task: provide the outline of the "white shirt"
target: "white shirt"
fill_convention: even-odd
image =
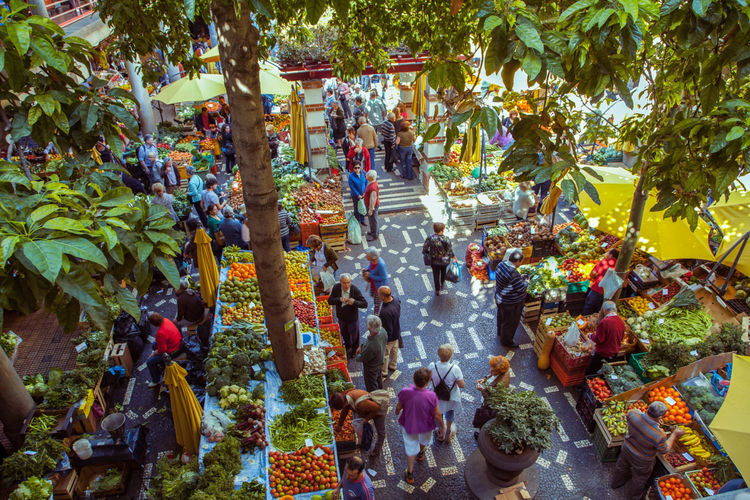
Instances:
[[[533,192],[529,190],[525,191],[521,190],[519,186],[516,190],[512,209],[514,214],[521,219],[527,219],[529,209],[534,205],[534,199]]]
[[[449,401],[438,400],[438,407],[441,413],[453,410],[461,403],[460,389],[456,382],[464,379],[462,372],[457,363],[450,361],[446,363],[442,362],[432,363],[429,367],[432,372],[432,380],[433,388],[437,386],[440,382],[440,378],[442,375],[444,383],[449,387],[452,387],[451,393]]]

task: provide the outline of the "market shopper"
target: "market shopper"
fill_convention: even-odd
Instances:
[[[171,218],[176,222],[179,220],[173,208],[174,196],[165,192],[164,184],[159,183],[154,183],[152,186],[152,190],[154,195],[151,199],[151,203],[154,205],[159,205],[165,207]]]
[[[204,189],[204,181],[200,176],[196,174],[195,167],[191,165],[187,165],[186,170],[189,177],[188,188],[188,196],[202,224],[205,226],[207,225],[207,217],[202,205],[202,193]]]
[[[399,419],[407,457],[407,467],[404,474],[405,481],[409,484],[414,484],[413,470],[415,459],[421,463],[424,459],[424,451],[426,446],[432,445],[433,431],[437,423],[439,430],[439,435],[444,435],[445,429],[443,419],[438,407],[437,395],[427,388],[432,376],[431,370],[423,367],[416,370],[413,377],[413,384],[401,390],[398,394],[398,402],[395,412]]]
[[[367,302],[358,288],[352,284],[351,276],[347,273],[344,273],[340,276],[339,283],[335,284],[327,301],[334,308],[337,320],[348,358],[353,358],[360,344],[359,325],[359,309],[367,309]]]
[[[531,190],[531,183],[527,182],[521,182],[517,187],[514,194],[514,199],[512,207],[512,211],[516,217],[523,220],[527,219],[529,210],[536,204],[536,200],[534,194]]]
[[[351,110],[349,105],[350,95],[350,91],[349,86],[346,82],[341,80],[337,78],[337,91],[339,98],[340,106],[344,113],[345,119],[349,119],[352,115]]]
[[[374,489],[371,480],[364,470],[364,462],[359,456],[354,456],[347,459],[344,469],[344,473],[342,478],[333,491],[332,498],[338,499],[339,491],[344,499],[355,500],[374,500]]]
[[[158,157],[158,151],[156,146],[154,143],[154,137],[150,134],[146,134],[144,137],[144,143],[136,148],[136,154],[141,170],[140,175],[136,175],[135,177],[140,179],[146,188],[150,188],[151,182],[151,170],[156,158]]]
[[[222,203],[217,193],[218,181],[216,177],[210,173],[206,175],[205,187],[201,193],[201,202],[206,214],[210,205],[217,205],[219,211],[223,209],[226,203]]]
[[[375,162],[375,149],[378,144],[377,134],[375,129],[368,121],[366,117],[361,117],[358,119],[359,127],[357,130],[357,136],[362,139],[364,148],[368,150],[370,161],[370,168],[374,169],[376,165]]]
[[[156,183],[161,183],[161,174],[162,162],[158,160],[158,156],[156,152],[150,151],[148,154],[147,161],[150,165],[148,173],[149,181],[152,186]]]
[[[379,317],[374,315],[369,315],[366,321],[367,329],[369,334],[364,343],[356,350],[356,360],[362,363],[363,369],[363,375],[365,386],[369,393],[377,389],[382,389],[382,381],[381,370],[386,343],[387,335],[385,331],[382,327],[382,323]]]
[[[278,219],[280,227],[281,241],[283,249],[287,252],[291,251],[290,242],[290,231],[293,224],[290,214],[286,211],[281,203],[278,203],[277,207],[278,211]],[[248,234],[248,240],[249,238],[249,232]]]
[[[600,314],[600,319],[598,324],[594,333],[589,334],[589,338],[594,344],[593,352],[590,363],[587,370],[587,374],[593,374],[598,372],[602,365],[603,361],[613,362],[617,356],[621,346],[626,330],[625,322],[620,317],[617,312],[617,308],[615,303],[611,301],[606,301],[603,305]]]
[[[388,112],[386,119],[383,123],[380,130],[382,136],[383,146],[385,156],[384,161],[384,170],[389,173],[393,171],[395,149],[396,133],[395,125],[396,117],[393,112]]]
[[[387,107],[382,98],[379,97],[377,91],[373,89],[370,92],[370,97],[366,105],[366,115],[367,119],[377,133],[379,132],[381,125],[385,121],[387,114]]]
[[[586,296],[583,308],[582,315],[587,316],[595,313],[601,309],[604,298],[604,292],[600,284],[604,276],[609,268],[615,268],[619,253],[618,249],[611,249],[606,254],[594,267],[590,273],[589,278],[589,290]]]
[[[334,141],[337,147],[342,148],[343,141],[346,136],[346,129],[347,129],[343,110],[340,108],[337,101],[332,103],[332,108],[330,118],[330,124],[332,131]],[[332,175],[338,175],[338,170]]]
[[[147,361],[147,365],[151,378],[151,382],[147,383],[149,388],[153,388],[159,385],[165,365],[161,355],[168,354],[173,358],[183,351],[181,334],[179,330],[171,320],[163,318],[159,313],[150,313],[148,319],[149,323],[153,326],[158,328],[155,336],[154,345],[154,351],[151,357]]]
[[[369,227],[366,236],[366,241],[374,241],[379,237],[378,224],[379,194],[379,186],[377,180],[377,173],[374,169],[367,173],[366,177],[368,181],[364,196],[366,211],[367,209],[368,223]]]
[[[400,124],[396,139],[397,150],[400,158],[401,168],[401,176],[406,180],[414,180],[414,172],[412,164],[414,153],[414,143],[416,140],[416,135],[409,121],[405,120]]]
[[[352,112],[353,125],[356,131],[360,125],[360,118],[365,117],[366,111],[363,97],[357,95],[354,99],[354,104]]]
[[[346,137],[342,141],[341,147],[345,157],[345,165],[347,173],[352,171],[351,161],[349,157],[349,152],[355,147],[356,143],[356,130],[352,127],[347,127],[346,133]]]
[[[671,450],[675,439],[684,434],[684,430],[678,427],[667,437],[660,427],[662,420],[668,409],[665,403],[657,401],[650,404],[645,413],[635,409],[627,413],[627,433],[612,476],[611,485],[613,489],[626,485],[626,498],[630,500],[638,500],[643,497],[647,483],[654,467],[657,453],[666,454]]]
[[[386,416],[387,412],[384,412],[379,403],[375,401],[368,391],[355,388],[343,392],[334,394],[330,396],[329,403],[332,408],[340,411],[339,421],[334,425],[334,429],[338,432],[339,428],[342,427],[350,411],[356,412],[357,418],[367,421],[372,420],[375,426],[377,433],[377,440],[374,448],[370,455],[370,458],[376,458],[380,455],[385,439],[386,434],[385,429]],[[355,426],[355,432],[360,433],[361,426]]]
[[[236,158],[235,149],[232,136],[231,128],[229,124],[223,124],[220,137],[221,145],[221,149],[224,159],[226,173],[231,175],[233,172],[233,168],[236,163]]]
[[[231,123],[231,109],[230,105],[226,102],[224,97],[220,95],[219,100],[220,109],[219,113],[225,121],[227,123]]]
[[[477,429],[474,433],[474,438],[478,440],[478,431],[484,424],[495,416],[495,411],[487,405],[487,390],[500,384],[507,388],[510,386],[510,367],[508,359],[505,356],[494,356],[489,359],[490,375],[477,380],[475,388],[479,391],[482,396],[482,404],[475,412],[471,425]]]
[[[452,427],[455,414],[461,407],[461,389],[465,388],[465,383],[462,371],[456,362],[451,362],[454,352],[451,344],[442,344],[437,350],[439,362],[433,362],[429,367],[432,374],[431,379],[434,391],[438,398],[438,408],[444,419],[445,427],[445,432],[438,436],[438,441],[442,442],[447,439],[449,443],[455,433]]]
[[[188,278],[183,276],[180,281],[180,287],[175,292],[177,299],[177,314],[174,323],[177,328],[194,326],[204,321],[208,315],[208,310],[204,301],[203,301],[199,292],[190,288]]]
[[[399,299],[393,297],[389,286],[380,286],[377,291],[378,297],[382,303],[380,310],[378,315],[387,334],[387,340],[382,369],[382,375],[385,379],[391,371],[395,371],[397,368],[399,349],[402,342],[400,322],[401,308],[401,303]]]
[[[273,124],[266,125],[266,135],[271,155],[271,159],[277,158],[280,141],[279,137],[275,130]]]
[[[388,285],[388,276],[385,264],[383,260],[380,256],[380,250],[374,247],[369,247],[366,251],[366,258],[369,262],[368,268],[363,270],[362,274],[364,279],[369,282],[369,291],[374,300],[374,308],[373,312],[375,315],[379,314],[382,302],[376,291],[381,287]]]
[[[354,209],[354,215],[361,225],[365,225],[364,215],[359,212],[358,207],[359,201],[363,200],[367,186],[367,180],[365,175],[362,171],[362,167],[360,162],[355,159],[352,163],[352,171],[348,176],[348,182],[350,190],[350,194]]]
[[[176,166],[174,166],[172,159],[168,156],[164,159],[161,172],[161,176],[167,193],[172,194],[178,189],[180,188],[181,176]]]
[[[508,348],[515,348],[519,346],[514,341],[515,332],[519,324],[524,305],[528,283],[528,279],[522,276],[517,269],[521,264],[524,255],[519,251],[513,251],[508,260],[498,264],[496,272],[495,302],[497,306],[497,334],[502,345]]]
[[[220,226],[223,221],[223,219],[219,205],[215,204],[209,204],[207,208],[207,217],[208,223],[206,227],[206,230],[209,236],[216,242],[216,232],[219,231]],[[216,254],[217,249],[215,249]]]
[[[445,281],[446,271],[451,259],[457,263],[457,259],[453,251],[450,239],[444,235],[445,223],[433,223],[433,228],[434,234],[427,238],[424,242],[422,252],[424,260],[432,269],[435,291],[435,295],[440,295],[441,290],[445,289]]]
[[[226,242],[226,246],[236,246],[242,249],[248,249],[245,243],[242,239],[242,224],[236,217],[233,208],[229,206],[225,206],[222,211],[223,217],[223,221],[219,224],[219,229],[222,233]]]
[[[371,169],[371,157],[369,151],[364,146],[364,142],[360,137],[354,140],[354,147],[349,149],[347,156],[349,162],[349,166],[351,169],[355,161],[359,161],[362,166],[365,173],[368,173]]]

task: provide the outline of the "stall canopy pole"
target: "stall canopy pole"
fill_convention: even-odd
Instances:
[[[746,245],[750,237],[750,231],[748,231],[725,252],[721,258],[714,265],[708,275],[703,281],[704,286],[710,277],[715,273],[718,267],[729,255],[735,248],[740,247],[734,259],[724,283],[720,288],[716,288],[712,283],[711,287],[718,291],[719,295],[723,296],[735,272],[737,263],[742,255]]]
[[[485,139],[485,135],[481,127],[479,131],[481,135],[481,149],[480,164],[479,169],[480,167],[479,186],[479,193],[483,192],[482,191],[482,181],[483,177],[486,172],[486,154]]]

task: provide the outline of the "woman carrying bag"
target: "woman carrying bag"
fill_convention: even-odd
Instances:
[[[310,266],[312,276],[315,283],[315,287],[321,291],[330,290],[335,283],[334,275],[338,268],[336,262],[338,258],[336,251],[326,245],[318,235],[310,235],[306,242],[306,246],[310,248],[309,252]],[[334,282],[327,286],[322,282],[322,273],[329,273]]]
[[[449,238],[443,235],[445,224],[441,223],[433,223],[434,234],[427,238],[424,243],[422,251],[425,265],[431,266],[432,270],[436,296],[440,296],[440,291],[445,288],[446,272],[447,268],[451,261],[457,262]]]

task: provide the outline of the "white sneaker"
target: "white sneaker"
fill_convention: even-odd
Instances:
[[[150,382],[148,382],[147,387],[150,389],[154,388],[159,386],[161,384],[152,381]]]

